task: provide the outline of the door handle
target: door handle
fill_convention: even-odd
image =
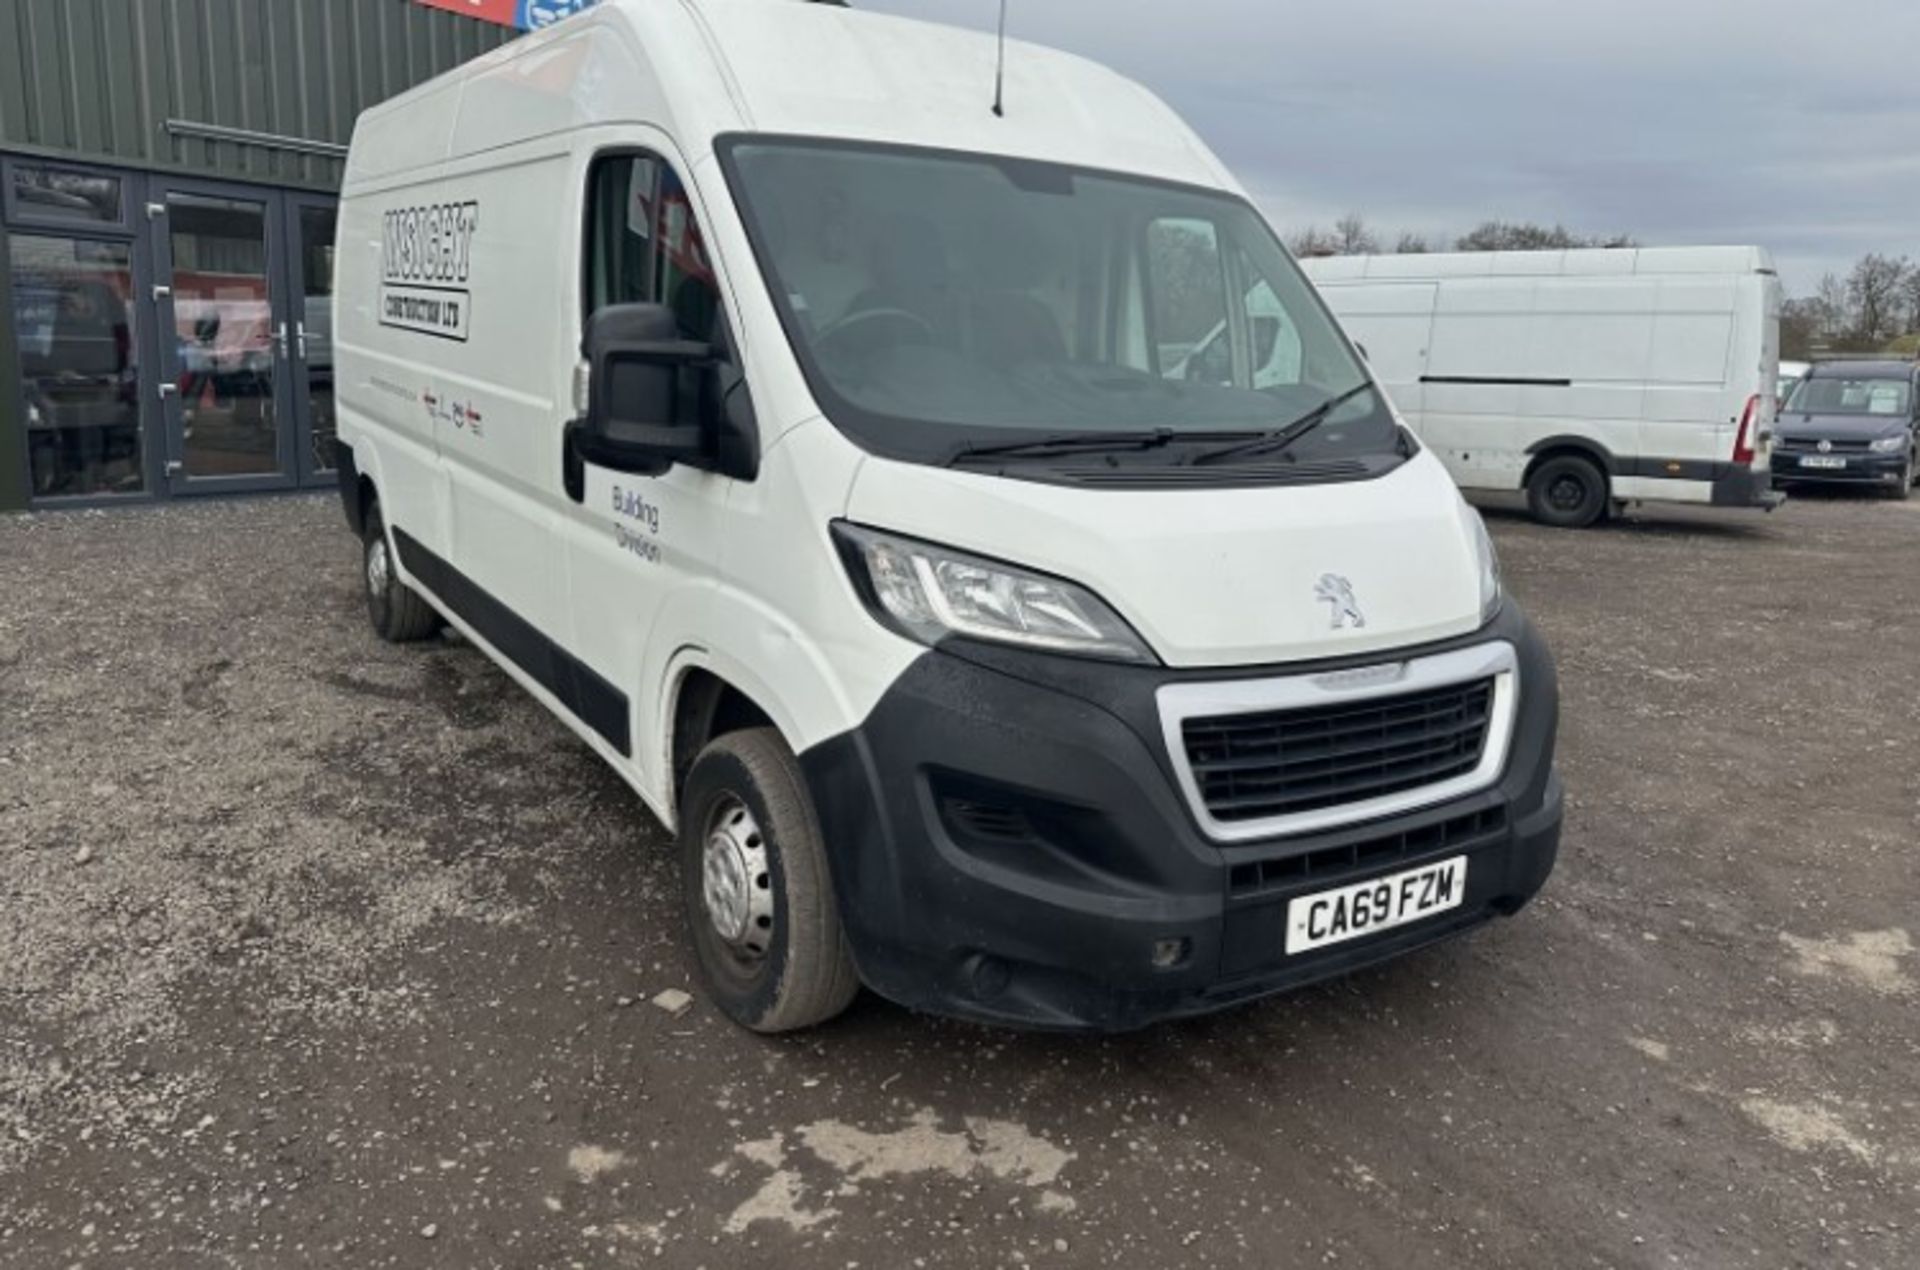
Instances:
[[[179,394],[179,387],[177,383],[169,381],[164,381],[158,384],[158,395],[163,402]]]
[[[288,327],[286,323],[282,321],[275,330],[274,339],[278,356],[283,360],[288,356],[289,342]]]
[[[295,323],[297,353],[301,361],[305,362],[308,357],[308,336],[304,321]]]

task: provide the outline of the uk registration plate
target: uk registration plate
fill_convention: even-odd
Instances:
[[[1843,457],[1834,456],[1806,455],[1799,458],[1799,465],[1804,468],[1827,469],[1844,469],[1847,465],[1847,460]]]
[[[1285,953],[1292,955],[1350,940],[1414,922],[1458,907],[1463,903],[1468,857],[1460,856],[1356,884],[1293,899],[1288,905]]]

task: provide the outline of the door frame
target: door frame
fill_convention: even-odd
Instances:
[[[323,466],[315,459],[309,355],[313,333],[305,329],[304,315],[305,289],[301,214],[308,209],[337,210],[340,201],[337,196],[298,190],[279,191],[286,244],[284,281],[289,309],[300,306],[300,311],[291,315],[292,345],[288,363],[293,406],[297,483],[303,488],[322,487],[334,483],[338,470],[330,463]],[[330,313],[326,335],[331,357],[332,321]],[[329,278],[329,298],[334,284]]]
[[[0,390],[15,398],[0,408],[0,426],[11,411],[17,437],[18,489],[23,509],[86,508],[120,506],[153,500],[162,489],[163,473],[159,434],[152,427],[159,372],[155,359],[158,346],[151,303],[152,272],[151,244],[141,212],[145,194],[145,173],[81,159],[42,156],[20,151],[0,150],[0,269],[0,322],[6,329],[0,341]],[[14,324],[9,258],[12,239],[20,237],[52,238],[124,246],[128,252],[135,354],[138,365],[135,380],[136,419],[140,431],[142,490],[135,492],[40,495],[34,492],[30,432],[18,390],[24,383],[24,361]],[[122,190],[122,215],[116,222],[90,221],[41,215],[15,201],[14,170],[20,166],[53,168],[116,179]],[[0,462],[0,480],[8,475],[9,465]],[[0,509],[9,505],[0,493]]]
[[[150,293],[158,360],[156,365],[162,484],[168,496],[271,491],[295,488],[299,482],[295,444],[299,429],[294,410],[287,230],[284,190],[233,182],[154,176],[148,180],[146,208],[153,284]],[[177,388],[181,376],[173,286],[172,219],[168,204],[171,195],[227,199],[261,206],[272,376],[276,468],[274,472],[197,477],[187,472],[184,403]]]

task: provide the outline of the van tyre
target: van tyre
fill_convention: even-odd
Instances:
[[[1562,455],[1545,460],[1537,467],[1528,481],[1526,490],[1530,511],[1537,521],[1556,527],[1580,528],[1592,525],[1604,516],[1610,501],[1606,475],[1597,464],[1586,458],[1574,455]]]
[[[687,776],[680,805],[680,849],[684,899],[697,963],[712,999],[730,1019],[756,1032],[775,1033],[810,1027],[842,1013],[858,992],[859,980],[838,912],[819,822],[796,757],[775,730],[762,728],[724,734],[703,749]]]
[[[439,615],[420,595],[402,581],[396,568],[389,539],[377,502],[367,510],[364,524],[362,581],[367,600],[369,617],[376,634],[387,643],[403,643],[419,641],[436,633],[441,623]]]
[[[1917,468],[1920,468],[1920,460],[1911,454],[1902,472],[1901,479],[1891,493],[1891,497],[1897,501],[1908,501],[1911,497]]]

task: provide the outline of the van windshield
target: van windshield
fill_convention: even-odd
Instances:
[[[1911,385],[1906,379],[1814,375],[1799,381],[1787,405],[1788,413],[1906,417],[1911,410]]]
[[[738,136],[722,143],[722,159],[768,284],[815,396],[837,425],[875,452],[922,462],[947,462],[963,451],[1046,440],[1085,454],[1110,439],[1117,450],[1153,450],[1152,462],[1186,463],[1210,446],[1284,428],[1334,401],[1338,405],[1282,451],[1297,460],[1349,457],[1396,464],[1403,448],[1392,413],[1315,294],[1259,215],[1239,199],[1217,192],[1031,161],[874,145]]]

